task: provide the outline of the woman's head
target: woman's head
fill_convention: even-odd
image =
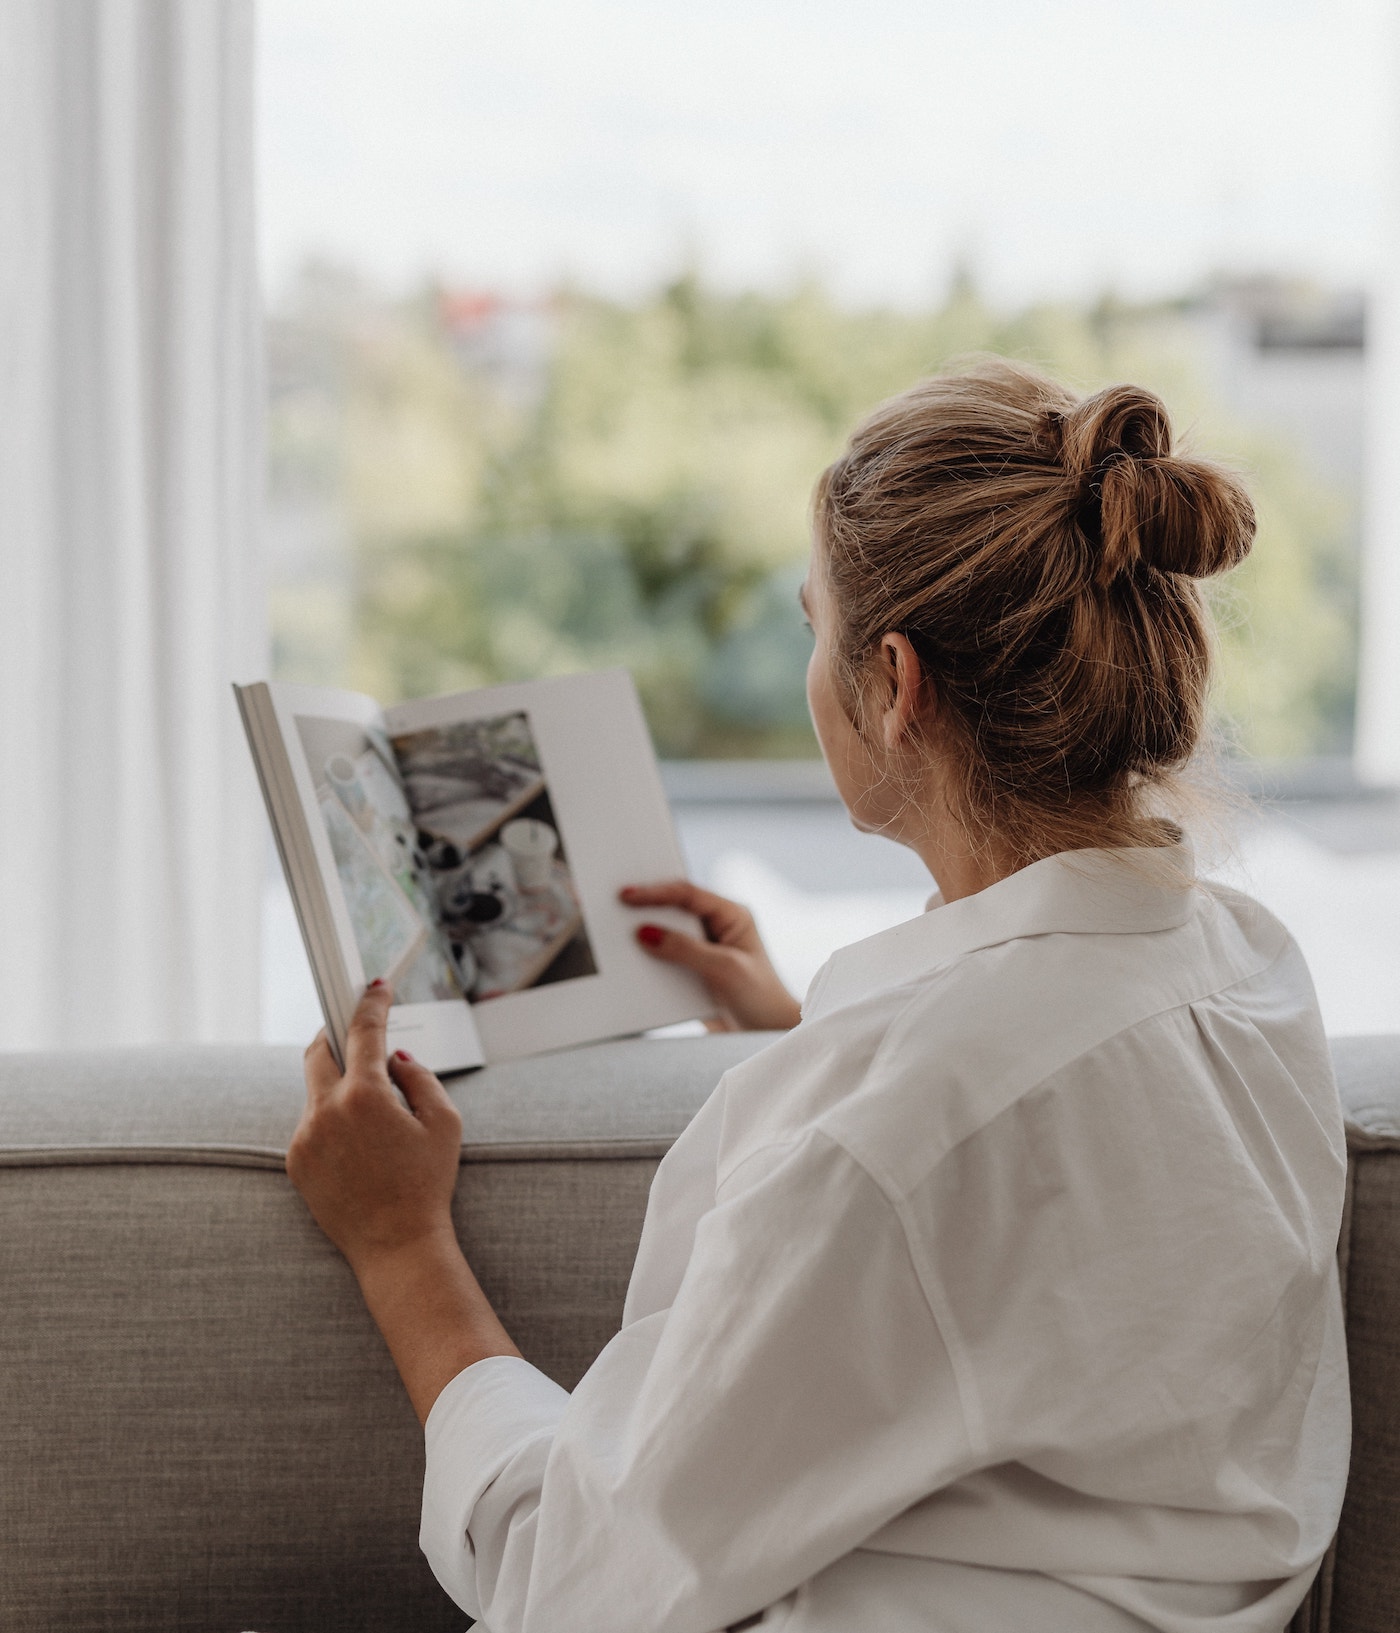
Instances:
[[[1166,792],[1195,749],[1203,727],[1211,645],[1208,617],[1195,580],[1231,568],[1246,556],[1255,530],[1252,506],[1239,481],[1217,465],[1173,455],[1171,429],[1161,400],[1138,387],[1115,386],[1083,399],[1031,368],[991,359],[963,372],[935,376],[881,406],[859,428],[816,487],[814,559],[824,647],[812,684],[813,714],[826,745],[837,704],[880,774],[908,786],[909,769],[936,761],[947,806],[973,848],[994,848],[1014,866],[1067,848],[1145,843],[1152,837],[1153,792]],[[894,730],[883,752],[870,735],[900,665],[923,683],[907,731]],[[888,809],[891,796],[865,790],[867,805]]]

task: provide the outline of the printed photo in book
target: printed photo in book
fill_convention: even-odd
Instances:
[[[465,997],[476,1003],[546,983],[598,973],[528,716],[518,712],[493,719],[463,722],[389,739],[343,722],[301,715],[296,720],[366,975],[389,980],[403,1003]]]
[[[527,714],[523,711],[484,720],[462,722],[395,737],[394,746],[424,865],[432,885],[439,915],[463,989],[475,1003],[534,986],[598,973],[566,851]]]
[[[399,1002],[414,1003],[461,998],[464,990],[441,929],[432,885],[415,833],[411,811],[386,736],[347,721],[298,714],[296,723],[315,789],[317,810],[335,860],[337,875],[367,981],[382,978],[392,983]]]
[[[615,900],[621,883],[678,875],[684,867],[631,677],[614,671],[419,701],[383,711],[359,694],[263,683],[236,690],[334,1047],[339,1051],[355,998],[366,982],[380,977],[393,985],[391,1039],[441,1071],[659,1025],[705,1012],[704,997],[692,977],[644,958],[632,940],[633,916]]]

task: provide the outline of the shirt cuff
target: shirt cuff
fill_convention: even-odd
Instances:
[[[443,1588],[472,1614],[478,1613],[467,1600],[475,1600],[473,1553],[468,1532],[478,1498],[524,1450],[538,1440],[552,1437],[570,1399],[568,1393],[520,1357],[492,1356],[467,1367],[447,1384],[432,1407],[424,1427],[426,1463],[419,1545]]]

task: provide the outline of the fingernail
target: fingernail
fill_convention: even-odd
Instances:
[[[370,982],[367,990],[371,990],[382,989],[385,985],[383,978],[376,978]]]
[[[665,932],[659,927],[649,924],[644,924],[637,929],[636,934],[638,941],[644,945],[652,947],[659,946],[664,937]]]
[[[401,1061],[413,1064],[414,1058],[411,1053],[403,1049],[399,1049],[394,1052],[394,1058]]]

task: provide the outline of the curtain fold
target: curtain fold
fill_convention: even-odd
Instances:
[[[1394,6],[1387,8],[1383,33],[1388,96],[1382,154],[1379,253],[1368,290],[1366,317],[1366,377],[1367,403],[1355,746],[1355,766],[1363,783],[1392,788],[1400,785],[1400,16]]]
[[[265,673],[266,653],[257,540],[262,478],[261,328],[256,276],[253,195],[253,0],[0,0],[0,1048],[256,1037],[263,821],[228,684]]]

